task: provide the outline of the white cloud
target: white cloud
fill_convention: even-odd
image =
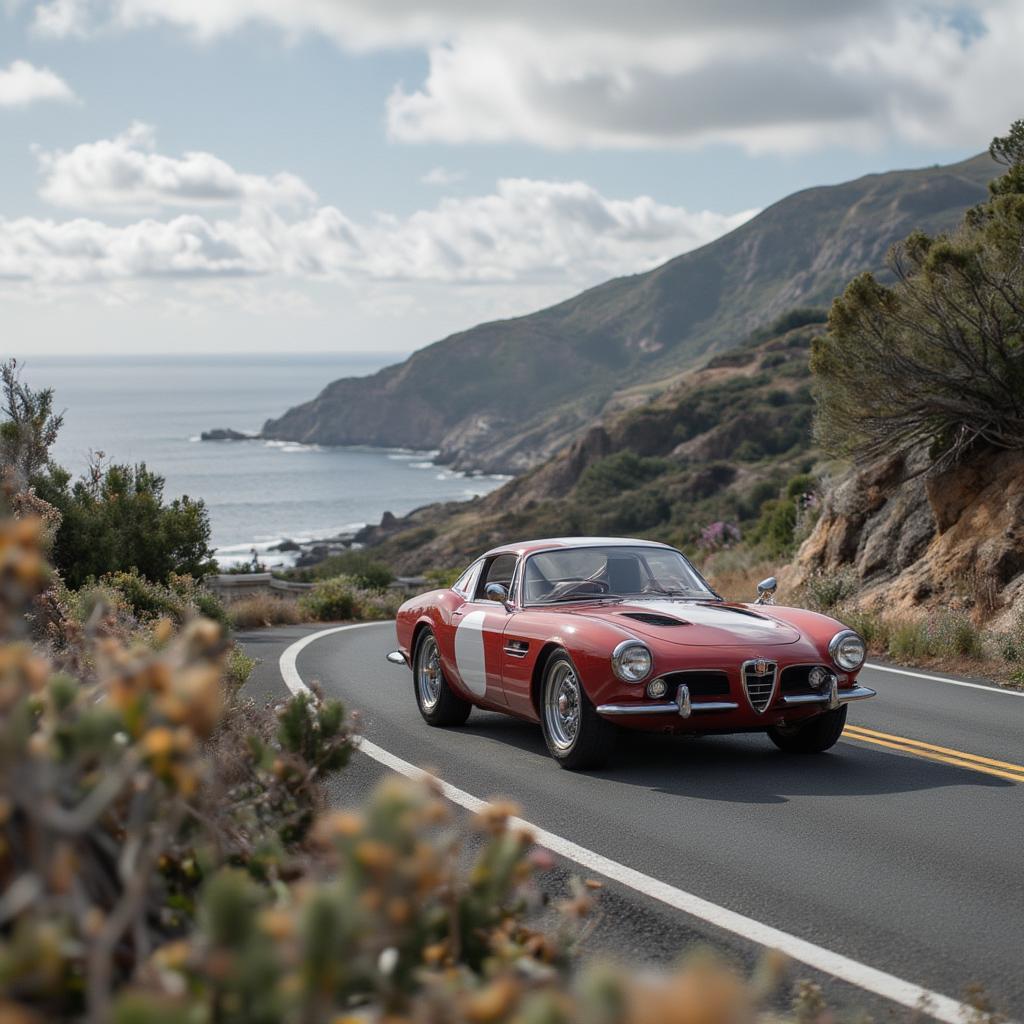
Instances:
[[[466,178],[466,171],[451,170],[442,166],[435,166],[420,178],[421,182],[428,185],[440,187],[444,187],[459,183]]]
[[[75,99],[74,93],[64,80],[48,68],[39,68],[24,60],[15,60],[5,69],[0,69],[0,107],[23,107],[38,101],[48,100],[71,101]]]
[[[192,151],[177,159],[156,152],[153,128],[137,123],[117,138],[78,145],[69,151],[35,151],[43,178],[39,194],[53,205],[82,210],[145,211],[166,207],[188,207],[245,203],[298,208],[308,207],[317,200],[314,191],[296,175],[281,172],[271,177],[240,173],[214,154]]]
[[[90,19],[90,0],[47,0],[36,5],[32,25],[33,30],[39,34],[56,37],[83,36],[88,34]]]
[[[626,200],[607,198],[585,183],[506,179],[489,195],[446,200],[404,218],[382,215],[366,223],[354,222],[333,206],[323,206],[305,216],[288,217],[266,205],[244,205],[233,219],[209,219],[191,212],[166,221],[147,219],[116,226],[85,218],[62,221],[29,217],[0,220],[0,279],[46,285],[141,279],[209,279],[263,275],[289,279],[466,284],[552,284],[575,287],[593,284],[612,275],[642,270],[712,239],[745,221],[754,211],[731,214],[692,212],[641,196]]]
[[[860,0],[856,3],[791,0],[648,0],[638,5],[615,0],[521,0],[514,4],[481,3],[477,0],[159,0],[45,0],[39,16],[53,31],[80,32],[85,22],[127,29],[169,23],[206,40],[254,24],[276,28],[288,38],[318,32],[350,51],[418,47],[427,53],[430,67],[423,83],[397,85],[387,106],[391,136],[402,141],[525,141],[551,148],[689,146],[725,141],[753,150],[793,151],[835,144],[870,145],[895,137],[934,145],[979,144],[1018,115],[1024,76],[1024,6],[1017,0]]]

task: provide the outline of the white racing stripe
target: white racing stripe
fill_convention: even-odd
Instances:
[[[863,667],[868,669],[913,677],[942,683],[994,693],[1017,697],[1024,697],[1024,691],[1014,690],[996,686],[959,680],[951,678],[932,675],[904,669],[899,669],[873,663],[865,663]]]
[[[615,861],[522,819],[512,819],[513,826],[531,830],[539,845],[592,871],[719,928],[763,946],[776,949],[806,965],[911,1009],[926,1007],[926,1014],[948,1024],[962,1024],[973,1016],[971,1008],[949,997],[922,987],[730,910]],[[380,624],[361,623],[329,628],[305,636],[288,647],[280,656],[279,666],[284,682],[293,694],[310,691],[296,669],[299,652],[315,641],[340,632]],[[359,744],[360,751],[383,765],[412,779],[420,779],[428,774],[416,766],[362,737]],[[438,779],[445,798],[474,813],[486,806],[487,801]]]

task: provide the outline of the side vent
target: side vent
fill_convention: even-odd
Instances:
[[[622,617],[629,618],[652,626],[669,627],[675,627],[689,625],[688,622],[675,618],[655,613],[639,612],[623,612]]]

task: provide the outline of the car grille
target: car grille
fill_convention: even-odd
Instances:
[[[724,672],[710,671],[685,671],[687,672],[669,673],[664,677],[670,685],[686,684],[692,697],[727,696],[730,692],[728,677]]]
[[[742,667],[742,675],[744,687],[751,707],[758,713],[763,712],[769,705],[774,692],[777,672],[777,663],[762,660],[746,661]],[[759,667],[763,670],[758,671]]]

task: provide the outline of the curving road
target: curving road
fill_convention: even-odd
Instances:
[[[759,932],[731,927],[737,914],[858,964],[958,1000],[968,983],[979,983],[1003,1012],[1024,1018],[1024,696],[866,667],[860,679],[879,691],[879,698],[851,706],[849,735],[830,754],[815,758],[783,755],[761,736],[716,737],[693,740],[641,735],[626,736],[610,769],[585,775],[562,771],[548,757],[538,728],[501,715],[475,710],[465,727],[443,731],[426,726],[415,707],[409,671],[383,661],[394,645],[393,623],[382,623],[320,635],[297,650],[294,643],[316,631],[297,628],[242,635],[243,644],[263,661],[255,686],[281,693],[281,668],[306,683],[316,681],[362,714],[363,733],[373,748],[420,767],[475,797],[509,796],[521,806],[524,819],[599,858],[628,868],[620,878],[609,868],[612,917],[603,945],[635,959],[664,963],[695,937],[712,943],[749,962],[757,956]],[[817,977],[838,1005],[865,1006],[877,1015],[892,1007],[879,998],[834,982],[826,964]],[[696,916],[666,906],[659,888],[684,891],[724,911]],[[651,881],[638,895],[629,871]],[[953,1004],[945,1003],[938,1017],[952,1018]]]

